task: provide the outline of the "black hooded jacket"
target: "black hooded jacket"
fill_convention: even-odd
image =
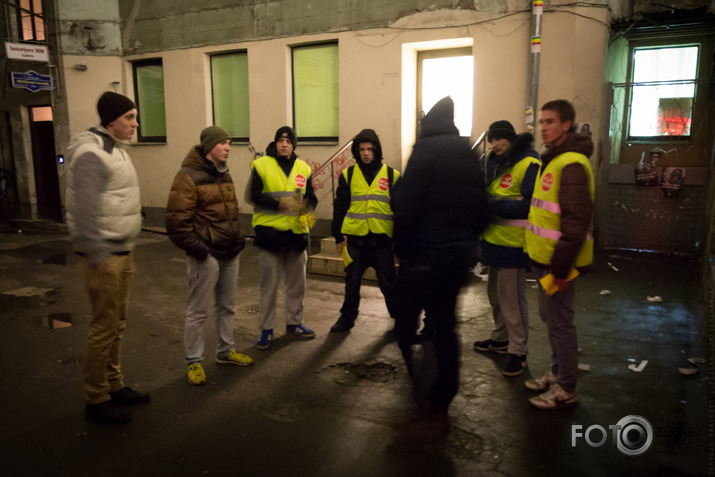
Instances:
[[[488,223],[488,198],[483,179],[479,172],[478,159],[470,148],[468,138],[460,137],[454,122],[454,105],[451,98],[447,97],[439,101],[423,119],[422,136],[415,144],[407,165],[398,185],[395,189],[392,206],[394,214],[394,246],[397,257],[433,263],[454,260],[468,267],[476,262],[476,250],[480,235]]]
[[[372,183],[383,165],[383,160],[381,144],[375,131],[371,129],[364,129],[354,137],[351,149],[352,154],[356,162],[356,166],[350,167],[359,167],[367,183]],[[347,167],[339,177],[333,211],[333,218],[331,232],[337,243],[343,242],[342,225],[351,203],[351,195],[350,186],[346,178],[346,174],[352,174]],[[371,232],[364,236],[347,236],[350,244],[357,246],[391,246],[391,238],[384,234],[375,234]],[[360,158],[359,143],[369,142],[373,144],[374,159],[369,164],[365,164]]]

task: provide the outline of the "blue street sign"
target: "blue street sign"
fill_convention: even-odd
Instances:
[[[39,90],[52,90],[52,80],[50,75],[41,75],[31,70],[24,73],[15,72],[11,72],[12,82],[12,87],[17,88],[23,88],[35,93]]]

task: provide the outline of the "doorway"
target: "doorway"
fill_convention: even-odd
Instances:
[[[50,106],[41,106],[39,107],[30,107],[30,128],[32,145],[33,161],[38,212],[40,218],[61,222],[62,218],[58,176],[57,169],[54,133],[52,115],[52,110]]]
[[[471,47],[465,47],[423,51],[419,51],[417,57],[417,138],[421,135],[421,121],[425,114],[442,98],[449,96],[453,99],[455,107],[455,124],[459,130],[461,136],[471,137],[472,126],[474,60]]]

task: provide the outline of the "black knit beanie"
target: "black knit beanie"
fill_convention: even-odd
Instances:
[[[512,125],[509,121],[503,120],[492,123],[489,127],[487,139],[490,142],[495,139],[507,139],[510,143],[514,141],[517,135]]]
[[[274,142],[278,143],[276,142],[282,137],[287,137],[292,143],[294,150],[297,146],[297,136],[295,132],[291,127],[287,126],[283,126],[277,130],[274,138]]]
[[[230,138],[226,131],[216,125],[205,128],[200,135],[200,143],[202,152],[205,157],[216,145],[225,140]]]
[[[101,121],[101,125],[104,127],[132,109],[136,109],[135,103],[127,97],[117,93],[106,91],[99,99],[97,105],[97,110]]]

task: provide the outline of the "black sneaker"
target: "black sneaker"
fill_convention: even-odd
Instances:
[[[338,333],[348,331],[354,327],[355,320],[351,319],[341,316],[334,325],[330,328],[330,332],[334,333]]]
[[[91,420],[103,424],[115,424],[127,422],[131,420],[131,415],[127,409],[110,400],[97,404],[86,404],[85,409],[85,419]]]
[[[495,352],[501,354],[508,354],[508,341],[496,341],[489,339],[482,341],[478,341],[474,343],[474,350],[477,351],[489,352],[490,351]]]
[[[141,392],[133,390],[130,387],[126,386],[117,392],[110,392],[111,400],[116,404],[133,405],[151,402],[149,393]]]
[[[526,355],[509,354],[509,360],[502,373],[506,376],[516,376],[522,373],[527,366],[526,359]]]

